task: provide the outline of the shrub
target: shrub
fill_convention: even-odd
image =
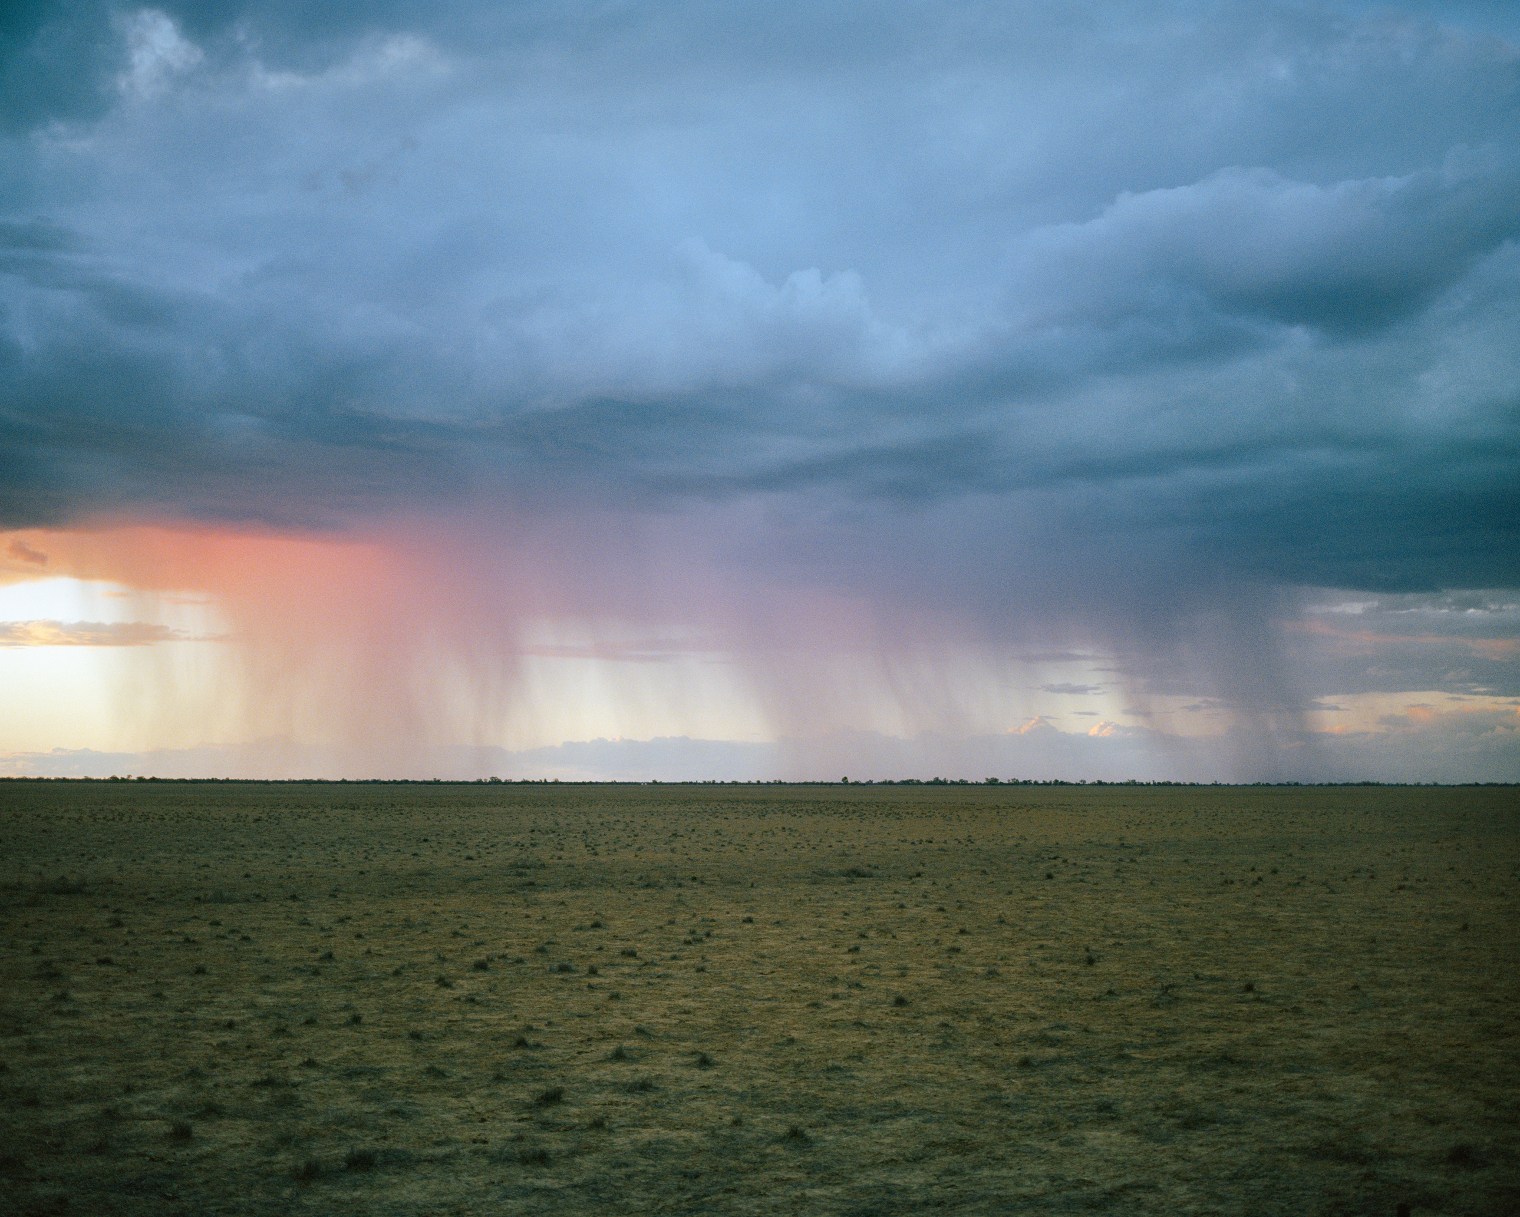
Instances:
[[[344,1159],[344,1169],[352,1172],[369,1171],[374,1169],[378,1163],[378,1155],[373,1149],[351,1149]]]

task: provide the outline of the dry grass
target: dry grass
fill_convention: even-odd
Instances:
[[[0,783],[0,1211],[19,1214],[956,1213],[1502,1214],[1520,1211],[1520,1043],[1517,1039],[1520,795],[1513,789],[1340,789],[346,786]]]

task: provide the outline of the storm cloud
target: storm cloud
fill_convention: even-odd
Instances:
[[[1504,5],[1143,3],[1105,14],[991,3],[785,5],[387,3],[329,10],[268,3],[30,5],[0,20],[0,528],[87,527],[110,521],[216,523],[341,533],[389,519],[429,521],[458,560],[487,564],[492,535],[531,545],[587,603],[631,603],[643,572],[671,569],[720,593],[670,589],[651,617],[722,599],[716,631],[761,630],[732,607],[751,588],[769,605],[800,587],[859,604],[876,640],[928,630],[996,657],[1037,649],[1102,652],[1119,672],[1044,683],[1059,698],[1122,685],[1142,712],[1158,697],[1210,698],[1245,732],[1294,739],[1321,694],[1427,688],[1520,696],[1512,589],[1520,582],[1520,20]],[[1464,617],[1448,597],[1477,589],[1490,597]],[[608,540],[610,518],[638,537],[631,547]]]

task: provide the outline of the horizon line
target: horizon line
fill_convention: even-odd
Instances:
[[[1520,781],[1388,781],[1373,779],[1330,781],[1196,781],[1176,779],[1084,779],[958,778],[838,779],[594,779],[572,778],[379,778],[313,778],[171,777],[133,774],[104,776],[0,774],[0,782],[91,783],[111,784],[136,783],[274,785],[509,786],[777,786],[814,787],[879,786],[967,786],[971,787],[1038,786],[1240,788],[1341,788],[1364,787],[1415,788],[1453,788],[1476,787],[1520,788]]]

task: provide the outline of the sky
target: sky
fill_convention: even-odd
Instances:
[[[32,1],[0,13],[0,774],[302,777],[859,778],[1520,781],[1520,10],[1510,3],[1036,3],[933,0],[785,3],[429,0],[318,6],[271,0],[133,4]]]

